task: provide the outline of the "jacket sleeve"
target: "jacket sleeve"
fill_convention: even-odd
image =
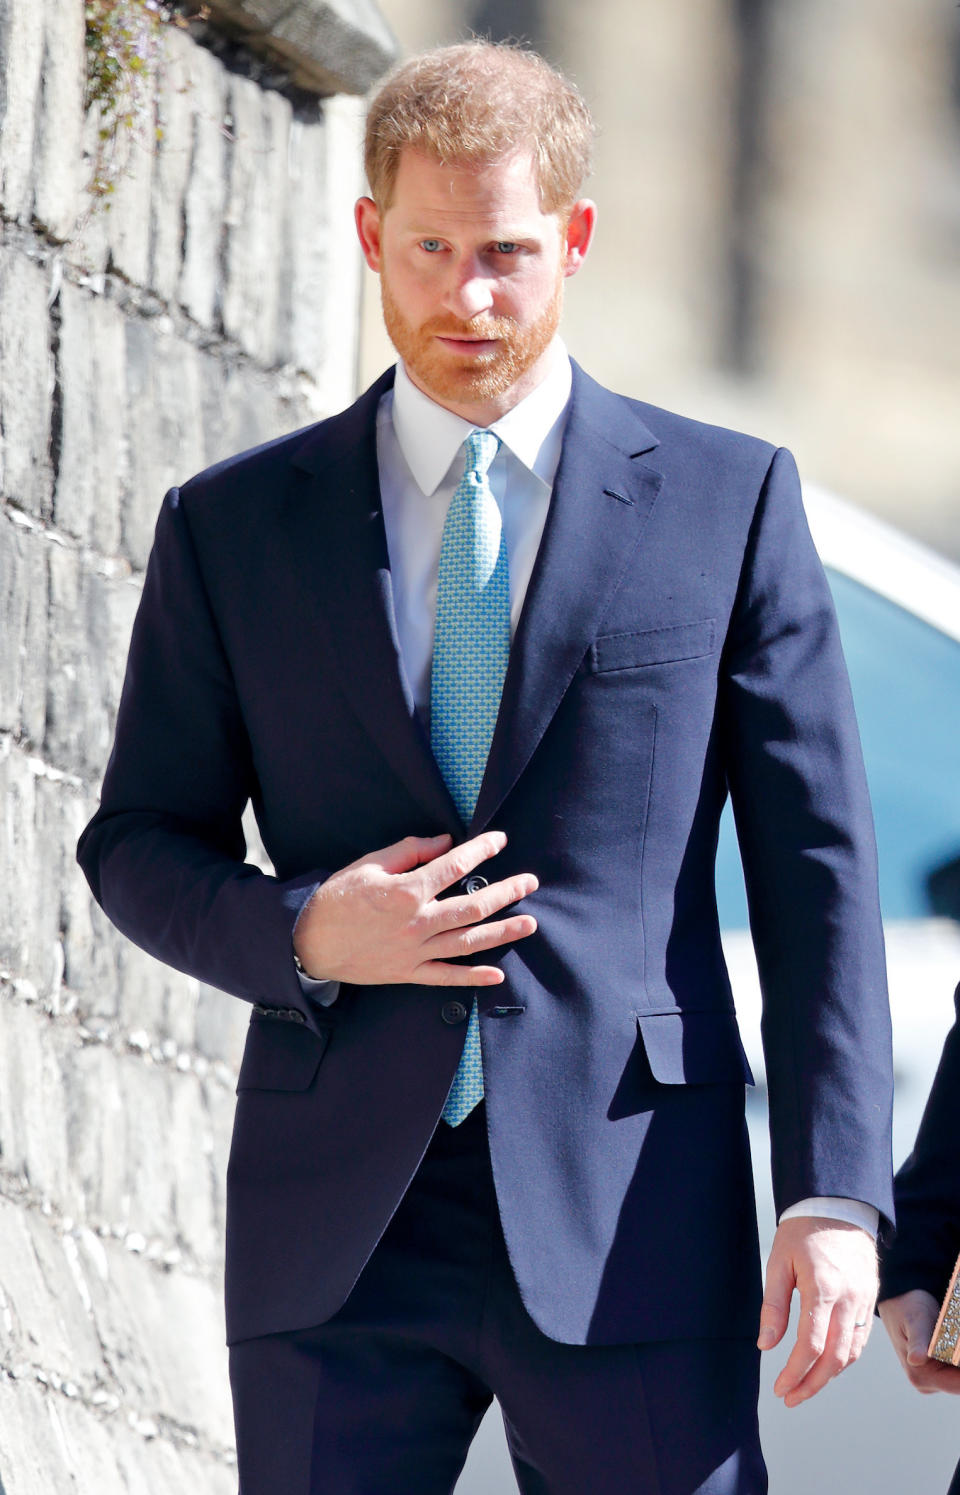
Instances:
[[[960,1252],[960,985],[954,996],[957,1018],[946,1039],[934,1082],[923,1115],[913,1150],[894,1179],[898,1229],[894,1238],[881,1252],[880,1273],[881,1279],[880,1300],[914,1289],[925,1289],[941,1300]]]
[[[780,449],[771,460],[753,519],[722,670],[721,715],[727,776],[744,868],[751,925],[763,996],[762,1030],[768,1082],[774,1194],[778,1213],[804,1196],[838,1195],[871,1203],[890,1219],[892,1072],[890,1024],[873,827],[856,722],[829,588],[806,525],[796,468],[789,453]]]
[[[164,500],[133,631],[113,746],[103,785],[100,808],[81,836],[77,856],[95,897],[114,924],[133,941],[165,963],[248,1001],[297,1010],[312,1024],[316,1010],[300,985],[292,957],[292,931],[299,913],[326,874],[318,869],[283,882],[246,863],[241,815],[256,786],[251,752],[229,665],[203,583],[178,489],[173,489]]]

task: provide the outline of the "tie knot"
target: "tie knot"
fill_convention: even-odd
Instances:
[[[465,476],[476,473],[481,477],[485,476],[496,455],[501,443],[499,437],[490,430],[474,430],[469,434],[464,443],[466,451],[465,466]]]

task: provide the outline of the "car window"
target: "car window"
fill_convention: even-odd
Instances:
[[[877,830],[882,911],[886,919],[921,918],[935,912],[928,885],[928,876],[960,856],[960,644],[864,585],[828,568],[859,722]],[[723,817],[717,863],[717,886],[721,928],[734,929],[746,927],[746,901],[729,804]]]

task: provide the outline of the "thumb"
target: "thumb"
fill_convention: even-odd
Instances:
[[[929,1358],[927,1352],[932,1330],[924,1321],[912,1316],[905,1326],[907,1342],[907,1349],[906,1353],[907,1363],[913,1366],[923,1366]]]
[[[781,1341],[788,1327],[791,1300],[796,1281],[795,1273],[789,1256],[780,1254],[774,1249],[768,1263],[763,1301],[761,1309],[758,1348],[762,1350],[771,1349]]]
[[[444,833],[433,837],[408,836],[389,846],[370,854],[361,860],[381,866],[385,872],[394,875],[406,872],[433,860],[447,850],[453,842],[449,834]]]

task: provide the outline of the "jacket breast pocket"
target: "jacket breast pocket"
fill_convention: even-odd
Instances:
[[[655,1079],[662,1084],[709,1084],[714,1083],[755,1084],[743,1047],[735,1015],[731,1012],[718,1010],[638,1014],[637,1021],[650,1069]]]
[[[596,673],[635,669],[703,657],[713,653],[716,637],[716,620],[709,619],[696,622],[673,625],[655,629],[606,635],[597,638],[592,645],[588,657],[589,668]]]
[[[318,1033],[304,1025],[253,1016],[250,1023],[237,1085],[238,1094],[244,1090],[305,1091],[312,1084],[331,1037],[331,1031],[324,1029]]]

